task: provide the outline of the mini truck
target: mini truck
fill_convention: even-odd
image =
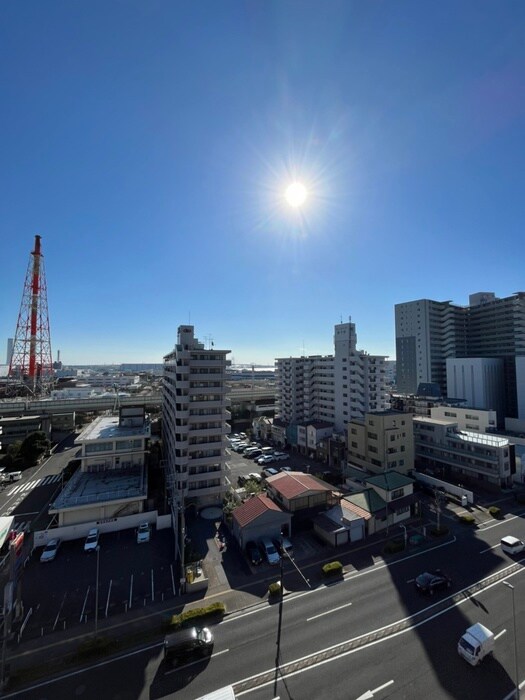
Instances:
[[[458,652],[467,662],[473,666],[477,666],[486,656],[493,653],[495,644],[493,632],[480,623],[476,623],[467,629],[458,642]]]

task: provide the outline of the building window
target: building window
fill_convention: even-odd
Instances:
[[[391,492],[391,500],[395,500],[395,499],[403,497],[404,493],[404,489],[402,487],[401,489],[397,489]]]

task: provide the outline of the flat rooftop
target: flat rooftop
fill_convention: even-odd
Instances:
[[[84,472],[79,468],[53,503],[50,504],[50,511],[69,509],[112,501],[137,499],[141,500],[147,498],[147,475],[145,466],[140,466],[127,469],[102,471],[98,472]]]
[[[146,437],[150,437],[150,422],[148,418],[142,426],[124,426],[120,425],[118,416],[101,416],[83,429],[83,430],[74,442],[78,444],[90,441],[141,436]]]

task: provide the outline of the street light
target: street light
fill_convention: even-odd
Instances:
[[[97,545],[96,550],[96,578],[95,601],[95,637],[97,636],[98,630],[98,613],[99,591],[99,557],[100,547],[101,546]]]
[[[520,691],[519,690],[519,683],[518,662],[517,639],[517,626],[515,610],[515,605],[514,586],[505,580],[501,582],[512,591],[513,622],[514,630],[514,649],[515,671],[516,695],[517,700],[519,700]]]

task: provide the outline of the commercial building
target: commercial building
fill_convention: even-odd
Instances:
[[[504,417],[525,417],[525,401],[521,400],[525,379],[521,357],[525,356],[525,292],[520,292],[504,298],[497,298],[493,292],[480,292],[469,296],[469,306],[459,306],[447,301],[434,301],[426,299],[397,304],[395,310],[397,377],[397,387],[400,392],[416,394],[420,383],[438,383],[443,396],[454,396],[448,385],[446,358],[489,358],[500,359],[503,363],[503,385],[500,390],[504,397]],[[460,380],[455,388],[455,393],[466,394],[455,398],[467,398],[467,394],[483,384],[487,387],[486,400],[493,400],[490,392],[498,391],[487,365],[485,380],[474,380],[463,392]],[[472,360],[468,366],[474,371],[475,365]],[[483,406],[496,410],[497,406]],[[476,371],[483,372],[485,368],[481,367]]]
[[[494,490],[511,486],[515,469],[515,453],[514,446],[506,437],[460,429],[456,419],[438,419],[422,417],[413,417],[414,429],[415,465],[418,470],[425,471],[441,478]]]
[[[469,408],[447,405],[431,407],[429,416],[430,418],[442,420],[452,420],[456,421],[459,429],[481,433],[490,432],[495,432],[497,425],[497,416],[495,411]]]
[[[57,516],[58,527],[77,525],[84,523],[97,523],[142,513],[148,496],[147,466],[145,460],[150,434],[150,421],[143,407],[120,407],[119,416],[101,416],[85,427],[74,442],[80,449],[81,465],[49,508],[49,513]]]
[[[363,417],[366,412],[386,410],[389,406],[386,384],[385,356],[374,356],[357,349],[357,338],[354,323],[349,322],[336,325],[334,331],[334,355],[281,358],[276,359],[276,424],[288,426],[287,441],[297,445],[297,426],[306,427],[310,423],[330,424],[337,433],[344,432],[347,424],[352,418]]]
[[[393,410],[365,414],[364,420],[353,420],[348,424],[347,455],[348,463],[375,474],[379,474],[395,469],[399,473],[406,474],[411,472],[414,467],[414,447],[412,417],[408,414]]]
[[[175,348],[164,357],[163,398],[163,425],[164,455],[167,481],[172,494],[173,507],[193,505],[197,507],[212,504],[220,504],[227,489],[226,436],[230,429],[228,422],[230,418],[226,369],[230,362],[225,358],[230,350],[207,349],[194,335],[194,326],[179,326]]]

